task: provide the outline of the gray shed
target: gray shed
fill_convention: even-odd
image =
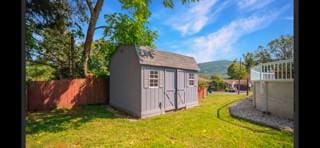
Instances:
[[[134,116],[141,118],[162,114],[166,112],[183,108],[189,108],[198,105],[198,97],[197,93],[198,77],[197,73],[199,69],[197,64],[192,57],[177,54],[158,50],[147,47],[141,47],[125,45],[119,46],[117,50],[111,58],[110,67],[110,105],[126,112]]]

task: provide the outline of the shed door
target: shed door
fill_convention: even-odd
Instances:
[[[185,72],[182,70],[177,70],[177,106],[178,108],[182,108],[186,106],[185,93]]]
[[[176,108],[176,101],[175,97],[176,89],[176,82],[175,80],[176,76],[175,76],[176,74],[174,69],[166,69],[165,72],[165,98],[164,105],[165,111],[167,111],[172,110]]]

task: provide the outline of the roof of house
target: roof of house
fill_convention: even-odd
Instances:
[[[235,84],[239,84],[239,80],[222,80],[226,83],[232,85],[233,81]],[[247,80],[240,80],[240,84],[243,85],[247,85]],[[250,84],[250,81],[249,82]]]
[[[156,66],[161,66],[168,67],[185,69],[190,70],[194,70],[198,71],[200,69],[199,68],[194,58],[192,57],[187,56],[169,52],[159,50],[144,46],[140,46],[135,48],[138,56],[140,60],[139,61],[140,64]]]
[[[199,77],[199,81],[211,82],[209,79],[201,77],[200,75]]]

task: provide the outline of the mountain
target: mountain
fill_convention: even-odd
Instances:
[[[198,65],[200,69],[200,75],[204,75],[208,76],[212,75],[216,74],[214,75],[219,75],[223,77],[227,77],[227,71],[228,67],[232,62],[233,61],[223,60],[217,60],[219,61],[214,61],[202,63],[199,63]]]

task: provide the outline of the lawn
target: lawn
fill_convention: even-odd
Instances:
[[[107,110],[105,106],[93,105],[83,107],[71,110],[56,110],[49,112],[33,113],[29,114],[26,118],[27,123],[26,128],[26,143],[27,147],[98,147],[187,147],[280,147],[293,147],[293,134],[266,127],[231,117],[228,111],[228,105],[246,97],[245,95],[229,94],[215,94],[209,96],[201,102],[199,106],[191,109],[173,112],[158,116],[140,120],[131,120],[127,118],[115,116]]]

